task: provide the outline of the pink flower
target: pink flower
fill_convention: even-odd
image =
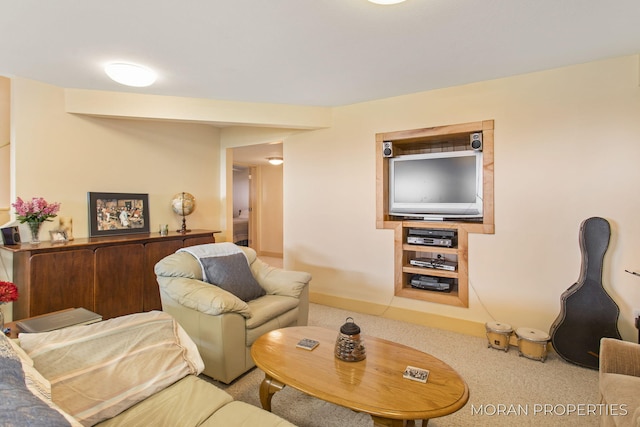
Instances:
[[[37,222],[50,221],[50,218],[56,217],[56,215],[60,208],[60,203],[49,203],[42,197],[34,198],[30,201],[25,201],[18,197],[12,205],[15,209],[18,220],[22,223],[29,222]]]

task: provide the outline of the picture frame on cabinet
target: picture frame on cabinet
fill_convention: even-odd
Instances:
[[[52,244],[53,243],[63,243],[68,241],[67,231],[60,229],[58,230],[53,230],[49,231]]]
[[[144,193],[115,193],[89,192],[88,197],[89,233],[90,237],[124,234],[136,234],[149,233],[149,209],[148,194]]]

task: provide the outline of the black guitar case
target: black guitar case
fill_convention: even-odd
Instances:
[[[608,337],[621,339],[617,324],[619,315],[619,307],[608,294],[602,286],[602,271],[604,255],[609,245],[610,233],[610,226],[607,220],[597,217],[593,217],[586,220],[581,224],[579,237],[582,254],[582,263],[580,275],[578,281],[565,291],[561,296],[561,311],[551,328],[550,333],[552,344],[555,350],[564,360],[587,368],[598,369],[599,365],[599,350],[601,337]]]

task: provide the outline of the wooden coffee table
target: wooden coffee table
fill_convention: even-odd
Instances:
[[[406,421],[423,420],[425,426],[428,419],[451,414],[465,405],[469,396],[467,384],[453,369],[440,360],[428,354],[406,346],[370,336],[363,336],[367,358],[359,362],[345,362],[334,357],[334,346],[338,332],[318,327],[290,327],[269,332],[255,341],[250,352],[256,364],[266,375],[260,387],[260,398],[263,408],[270,411],[272,396],[287,385],[309,395],[356,411],[370,414],[376,426],[404,426]],[[403,373],[407,365],[430,370],[427,382],[423,383],[403,378]],[[295,347],[301,338],[309,338],[319,341],[320,345],[311,351]]]

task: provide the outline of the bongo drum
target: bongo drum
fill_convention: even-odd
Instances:
[[[513,331],[511,326],[508,324],[497,322],[487,322],[485,325],[486,330],[486,334],[488,341],[488,347],[508,351],[509,345],[509,340],[511,335]]]
[[[544,362],[547,356],[547,345],[550,338],[548,334],[539,330],[531,328],[517,328],[516,333],[518,340],[519,355],[535,360],[538,360]]]

